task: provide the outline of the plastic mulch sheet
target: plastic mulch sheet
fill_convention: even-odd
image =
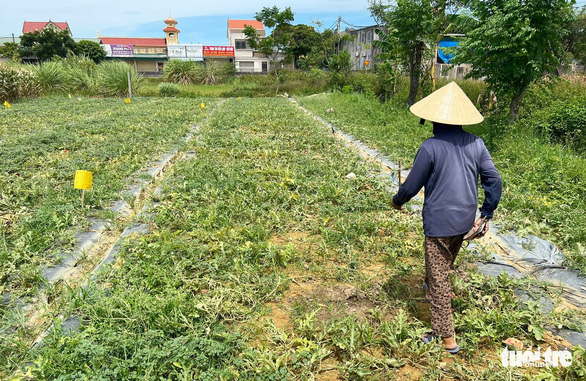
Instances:
[[[491,225],[489,234],[483,239],[483,245],[491,249],[491,260],[478,263],[479,271],[484,274],[495,277],[504,272],[512,278],[523,278],[529,275],[540,281],[548,282],[562,290],[562,295],[565,301],[579,308],[586,308],[586,278],[579,276],[578,272],[563,266],[563,254],[553,243],[535,236],[529,236],[520,238],[510,232],[500,232],[497,226]],[[341,131],[335,126],[309,111],[298,104],[298,106],[340,136],[346,146],[357,149],[361,155],[379,163],[390,172],[390,179],[393,185],[388,188],[389,192],[395,193],[399,183],[398,174],[398,165],[376,150],[371,148],[353,136]],[[586,348],[586,336],[583,332],[579,332],[567,329],[557,329],[553,327],[548,327],[556,334],[564,338],[573,345],[581,345]],[[543,304],[542,309],[543,313],[550,311],[553,307],[551,300],[538,300]],[[518,295],[522,302],[532,299],[529,295]],[[405,179],[410,171],[401,169],[401,178]],[[421,210],[421,205],[413,204],[410,210]],[[467,249],[473,249],[479,245],[470,242]],[[424,201],[417,196],[417,201]]]

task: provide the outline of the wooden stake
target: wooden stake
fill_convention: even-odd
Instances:
[[[85,189],[83,189],[82,192],[82,198],[81,200],[82,208],[84,208],[84,201],[85,193]]]
[[[130,71],[127,72],[128,86],[128,98],[130,99],[132,98],[131,81]]]
[[[398,164],[398,173],[399,183],[399,187],[401,184],[401,161],[399,161]]]

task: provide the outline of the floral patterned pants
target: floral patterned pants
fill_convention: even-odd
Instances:
[[[448,237],[425,237],[425,252],[426,282],[429,288],[430,300],[431,323],[433,334],[440,337],[449,337],[454,335],[454,330],[452,321],[451,298],[452,289],[449,276],[455,260],[463,241],[464,234],[456,236]]]

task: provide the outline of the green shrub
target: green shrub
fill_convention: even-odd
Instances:
[[[42,89],[42,91],[47,92],[61,91],[67,88],[66,81],[67,77],[65,65],[59,61],[54,62],[44,62],[38,65],[31,65],[31,69],[35,74]]]
[[[206,85],[213,85],[225,82],[227,78],[234,75],[235,71],[235,68],[233,64],[225,63],[221,63],[212,60],[205,63],[194,63],[194,75],[193,82]]]
[[[280,89],[284,92],[297,95],[308,95],[323,92],[329,90],[329,79],[328,75],[319,69],[313,69],[309,72],[297,70],[298,71],[282,70],[280,74],[280,80],[281,84]],[[269,85],[274,87],[274,84]]]
[[[171,83],[166,83],[166,82],[158,85],[158,90],[161,96],[168,96],[170,97],[175,96],[180,93],[180,88],[177,84]]]
[[[173,83],[190,84],[197,82],[197,74],[198,70],[196,62],[190,61],[185,61],[174,59],[167,61],[164,67],[163,71],[165,80]]]
[[[573,147],[578,151],[582,152],[586,151],[586,103],[582,104],[567,104],[564,102],[556,102],[552,109],[546,122],[540,125],[539,129],[550,137],[552,141],[568,145]]]
[[[24,97],[39,96],[40,87],[37,79],[34,73],[29,70],[29,68],[4,66],[5,65],[0,65],[0,104],[2,104],[6,101],[12,102]]]
[[[351,86],[355,92],[363,93],[369,95],[374,95],[374,90],[377,84],[378,80],[377,76],[372,72],[353,72],[348,75],[347,79],[346,84]]]
[[[347,78],[345,74],[334,72],[330,72],[330,88],[333,90],[341,90],[346,84]]]
[[[137,91],[143,83],[143,77],[137,72],[135,68],[121,61],[107,61],[99,64],[97,68],[96,75],[97,87],[99,92],[105,95],[114,96],[122,96],[128,94],[128,73],[130,73],[132,91]]]
[[[80,91],[84,91],[92,93],[96,91],[96,74],[97,66],[94,61],[86,57],[70,55],[62,61],[66,69],[66,77],[67,87],[69,90]]]
[[[96,85],[95,76],[85,70],[81,67],[71,67],[73,68],[68,68],[65,74],[66,78],[67,88],[70,90],[83,91],[94,92]]]

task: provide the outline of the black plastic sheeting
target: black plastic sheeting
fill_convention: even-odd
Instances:
[[[532,235],[521,238],[510,232],[501,233],[499,228],[493,224],[490,228],[490,232],[496,237],[498,242],[487,241],[506,253],[506,258],[496,253],[491,253],[491,260],[477,263],[480,273],[494,277],[504,272],[510,277],[519,279],[528,276],[532,276],[539,280],[550,284],[561,289],[563,297],[567,302],[579,308],[586,308],[586,278],[579,276],[578,272],[563,266],[563,253],[551,242]],[[392,184],[387,190],[394,193],[399,185],[398,165],[378,151],[369,147],[355,137],[340,130],[335,126],[303,107],[294,98],[289,99],[309,115],[326,126],[333,132],[340,135],[346,146],[360,151],[371,159],[392,170],[390,177]],[[580,345],[586,348],[586,336],[583,332],[579,332],[567,329],[558,329],[550,327],[554,333],[564,338],[573,345]],[[519,291],[517,295],[523,303],[530,300],[542,303],[541,311],[546,314],[554,308],[552,301],[544,298],[534,299],[525,292]],[[420,211],[422,206],[416,203],[410,205],[409,210]],[[407,178],[409,170],[401,169],[401,178]],[[470,242],[468,249],[473,250],[479,245]],[[414,199],[422,203],[420,196]]]
[[[525,270],[524,273],[531,275],[540,281],[548,282],[562,290],[564,299],[570,303],[580,308],[586,308],[586,278],[579,276],[578,271],[567,268],[563,264],[564,257],[562,252],[552,243],[535,236],[529,236],[520,238],[512,234],[501,234],[497,232],[496,237],[505,245],[500,248],[508,253],[509,260],[520,268]]]

